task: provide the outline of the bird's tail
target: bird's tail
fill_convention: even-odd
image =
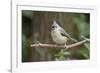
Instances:
[[[79,41],[73,38],[69,38],[74,42],[78,42]]]

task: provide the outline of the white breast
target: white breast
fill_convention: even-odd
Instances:
[[[58,29],[54,30],[51,31],[51,36],[53,40],[56,44],[65,44],[67,41],[67,37],[61,35]]]

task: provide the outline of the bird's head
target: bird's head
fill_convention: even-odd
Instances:
[[[57,21],[54,20],[52,26],[51,25],[52,30],[54,30],[60,28],[60,27],[57,22]]]

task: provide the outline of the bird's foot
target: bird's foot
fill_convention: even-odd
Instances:
[[[66,48],[68,48],[66,44],[63,46]]]

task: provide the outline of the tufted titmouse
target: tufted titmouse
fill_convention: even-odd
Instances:
[[[70,37],[71,36],[67,33],[66,33],[64,29],[58,25],[58,24],[54,19],[51,29],[51,36],[53,40],[56,44],[65,44],[66,46],[66,43],[69,39],[75,42],[76,42],[78,41]]]

